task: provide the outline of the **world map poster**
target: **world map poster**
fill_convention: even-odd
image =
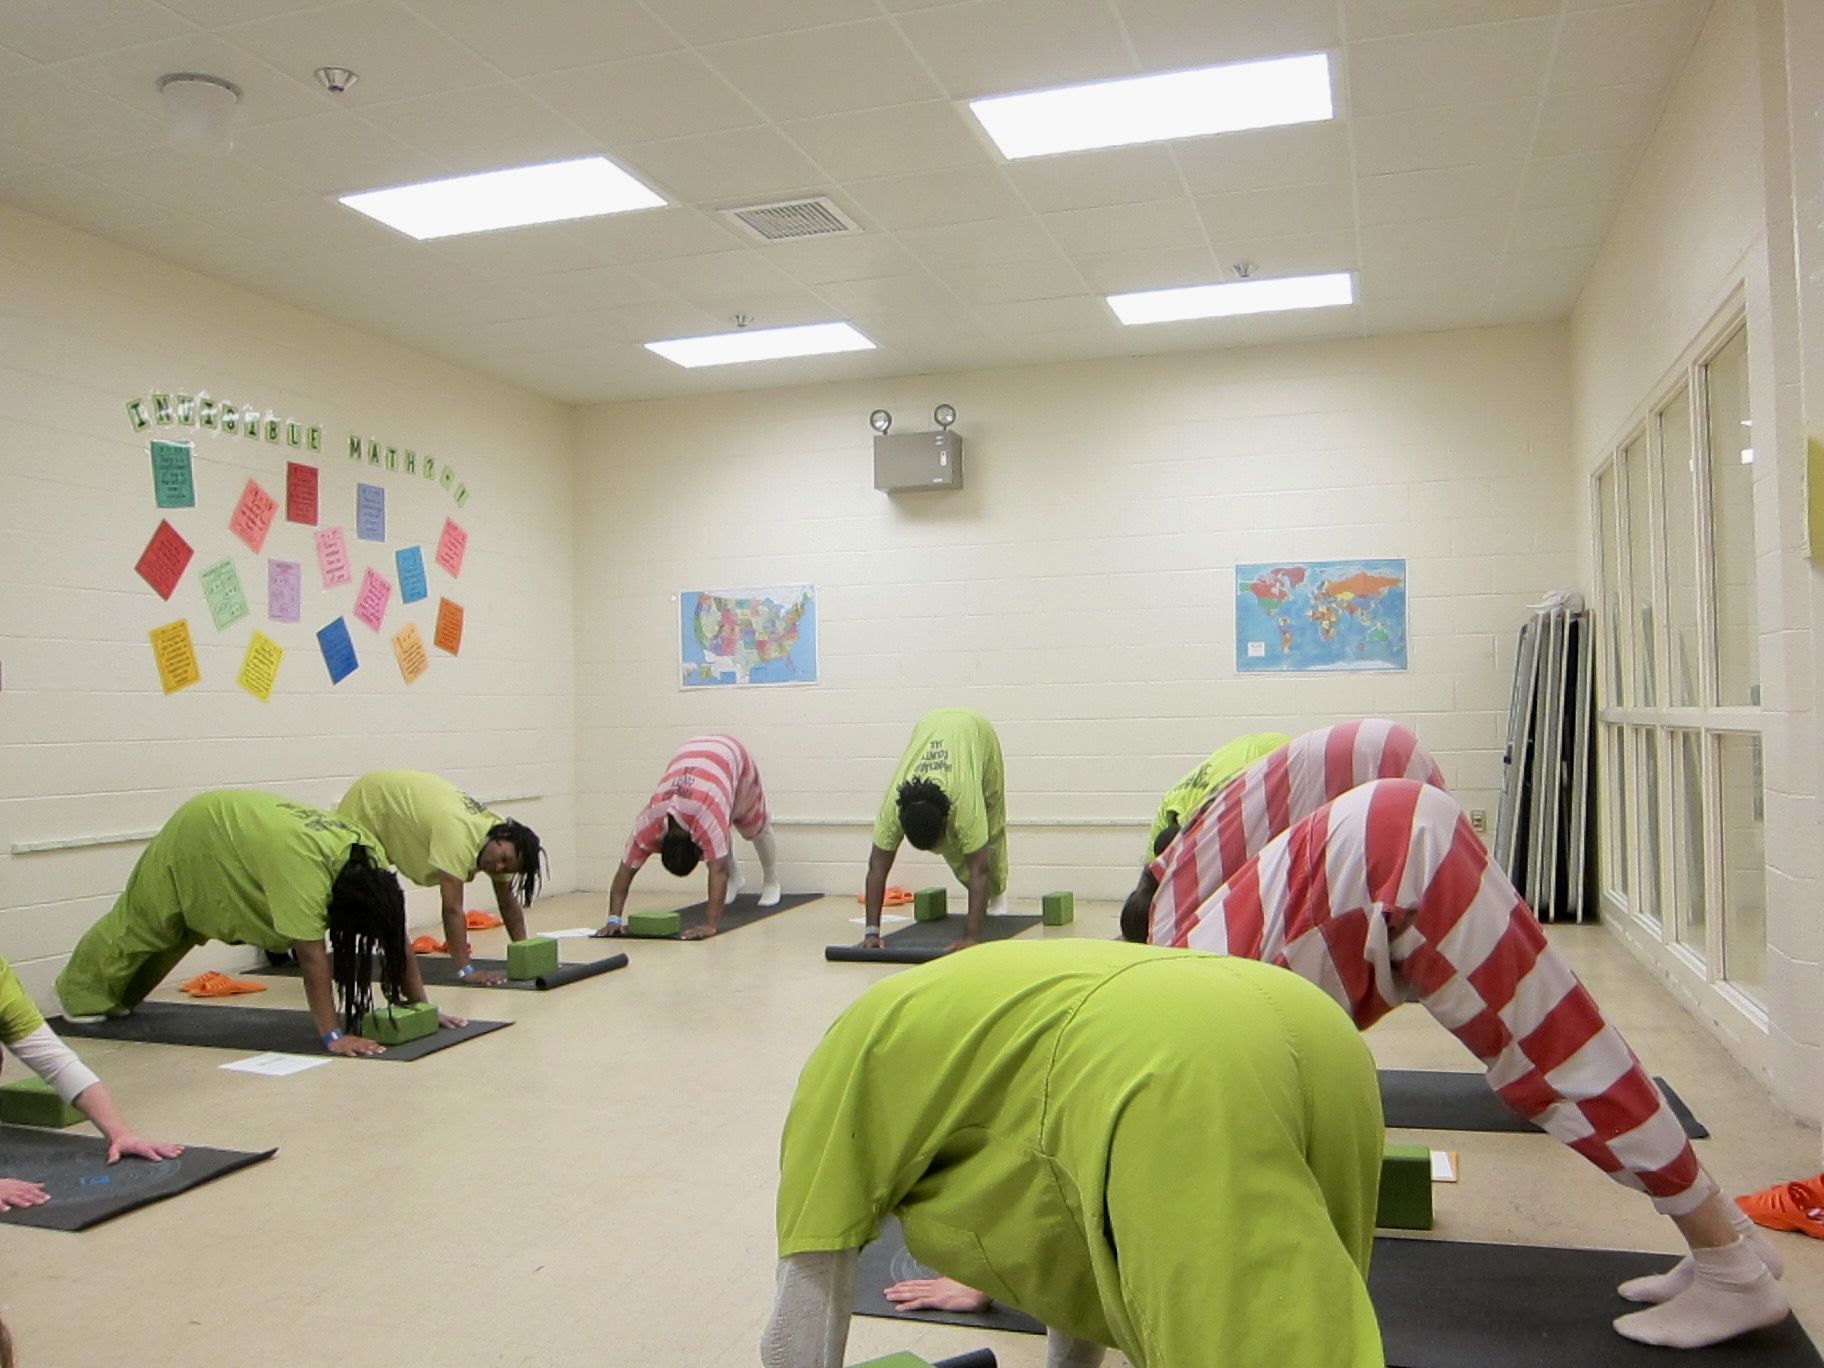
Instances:
[[[1367,671],[1407,669],[1406,563],[1402,558],[1242,564],[1236,566],[1236,664],[1238,672]]]
[[[683,688],[817,683],[816,592],[812,585],[786,587],[680,592],[680,679]]]

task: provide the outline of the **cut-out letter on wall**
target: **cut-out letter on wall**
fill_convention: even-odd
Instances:
[[[137,573],[164,599],[169,600],[193,555],[193,547],[166,521],[161,521],[136,564]]]
[[[163,691],[168,695],[200,681],[200,672],[187,621],[182,619],[150,630],[149,637]]]

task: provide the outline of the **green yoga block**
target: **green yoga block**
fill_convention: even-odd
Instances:
[[[626,932],[632,936],[663,937],[677,935],[681,929],[681,915],[677,910],[665,911],[630,912],[626,919]]]
[[[526,940],[509,942],[507,949],[507,977],[514,980],[526,980],[555,972],[559,964],[559,951],[557,941],[542,937],[530,937]]]
[[[1044,925],[1063,925],[1071,923],[1074,919],[1074,898],[1072,893],[1067,891],[1045,893],[1042,897],[1042,916]]]
[[[1384,1151],[1380,1177],[1377,1222],[1378,1227],[1394,1229],[1429,1230],[1433,1225],[1430,1151],[1425,1145],[1387,1144]]]
[[[360,1035],[383,1045],[401,1044],[435,1034],[439,1027],[439,1013],[434,1004],[426,1002],[381,1007],[369,1012],[362,1018]]]
[[[48,1084],[36,1077],[0,1085],[0,1122],[51,1128],[62,1128],[81,1123],[86,1119],[81,1112],[61,1098]]]
[[[931,1368],[929,1361],[909,1351],[902,1351],[891,1355],[866,1361],[862,1364],[854,1365],[853,1368]]]
[[[917,921],[924,922],[944,920],[947,915],[947,890],[941,886],[916,890],[914,897],[914,913]]]

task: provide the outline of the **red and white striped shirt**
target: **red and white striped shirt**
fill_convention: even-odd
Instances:
[[[676,819],[709,860],[719,860],[729,855],[731,826],[750,842],[768,829],[769,819],[759,772],[744,744],[729,735],[706,735],[689,740],[675,753],[648,804],[638,818],[623,856],[623,864],[638,870],[661,846],[669,817]]]

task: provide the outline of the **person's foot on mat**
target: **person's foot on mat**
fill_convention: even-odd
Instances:
[[[1629,1280],[1618,1287],[1618,1294],[1628,1301],[1647,1304],[1660,1304],[1681,1293],[1690,1286],[1695,1272],[1695,1265],[1691,1256],[1687,1255],[1666,1272]],[[1731,1206],[1732,1221],[1739,1235],[1745,1239],[1776,1280],[1783,1278],[1784,1262],[1781,1255],[1740,1210]]]
[[[73,1014],[66,1011],[64,1015],[64,1020],[73,1025],[89,1025],[100,1024],[108,1019],[107,1014]]]
[[[1009,911],[1007,894],[1003,892],[990,900],[986,909],[986,916],[1007,916]]]
[[[1745,1239],[1739,1237],[1728,1246],[1694,1250],[1694,1275],[1690,1287],[1660,1305],[1617,1318],[1612,1324],[1618,1333],[1638,1342],[1676,1348],[1702,1348],[1781,1321],[1791,1312],[1787,1294]]]
[[[764,908],[775,906],[780,902],[782,895],[782,886],[777,882],[768,882],[763,887],[758,899],[758,906]]]
[[[988,1310],[992,1300],[983,1293],[949,1278],[936,1278],[903,1280],[884,1289],[883,1294],[900,1311],[930,1310],[964,1314],[975,1314]]]

